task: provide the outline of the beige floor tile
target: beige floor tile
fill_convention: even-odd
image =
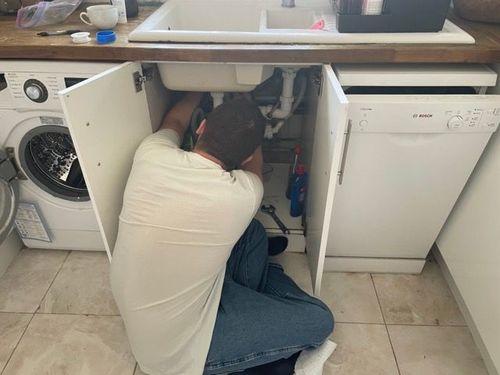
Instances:
[[[330,308],[333,312],[337,322],[374,323],[383,323],[383,319],[370,275],[365,273],[336,273],[328,272],[323,275],[321,294],[321,298]]]
[[[16,350],[6,367],[3,375],[132,375],[135,367],[135,361],[131,353],[121,318],[112,316],[102,317],[94,316],[37,314],[31,322]]]
[[[271,262],[278,263],[282,265],[287,275],[291,277],[299,287],[308,293],[312,295],[312,285],[310,273],[308,264],[306,254],[302,253],[288,253],[286,252],[271,258]]]
[[[113,298],[110,287],[109,276],[109,262],[105,253],[97,252],[90,252],[74,251],[68,257],[41,304],[40,311],[48,313],[68,313],[85,314],[108,315],[118,315],[119,313]]]
[[[140,368],[138,364],[137,363],[136,371],[135,369],[134,375],[145,375],[147,374],[143,372]]]
[[[388,324],[445,325],[466,325],[464,320],[441,272],[439,267],[435,261],[428,261],[421,275],[372,275],[385,319]]]
[[[321,299],[331,308],[334,313],[336,321],[345,322],[382,323],[383,320],[377,300],[374,288],[369,274],[325,273],[323,276]],[[279,263],[284,267],[286,273],[305,291],[312,294],[312,286],[310,273],[306,254],[294,253],[284,253],[270,260]]]
[[[18,342],[23,332],[31,319],[32,314],[4,313],[0,313],[0,372],[1,372]]]
[[[348,324],[338,323],[331,338],[338,345],[335,351],[325,365],[323,375],[397,375],[398,371],[385,326],[376,324]]]
[[[399,367],[402,375],[488,375],[480,355],[474,343],[471,335],[467,327],[443,327],[421,326],[400,326],[394,325],[388,327]]]
[[[33,313],[38,308],[39,304],[65,259],[68,253],[67,251],[51,250],[31,250],[25,249],[16,257],[0,280],[0,311],[5,312],[22,312]]]

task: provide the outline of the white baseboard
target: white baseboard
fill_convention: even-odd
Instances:
[[[418,274],[421,272],[425,264],[425,259],[413,259],[391,258],[372,258],[350,257],[342,257],[326,256],[325,263],[324,272],[356,272],[379,273],[395,273]]]

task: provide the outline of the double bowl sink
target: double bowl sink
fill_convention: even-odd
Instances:
[[[164,4],[135,29],[129,36],[130,42],[173,43],[212,43],[257,44],[334,44],[357,43],[474,43],[474,38],[447,20],[442,32],[432,33],[339,33],[336,27],[336,19],[331,0],[295,0],[296,6],[292,8],[283,7],[280,0],[167,0]],[[220,91],[250,91],[272,74],[273,66],[261,64],[226,64],[162,62],[158,66],[164,85],[173,90]],[[317,23],[325,24],[323,30],[311,29]]]
[[[298,2],[294,8],[282,8],[280,0],[169,0],[129,35],[129,41],[156,42],[239,43],[258,43],[287,44],[300,43],[304,44],[325,43],[332,39],[332,34],[339,34],[320,30],[310,30],[317,21],[323,21],[327,24],[331,24],[334,19],[333,9],[328,0],[324,1],[314,0]]]

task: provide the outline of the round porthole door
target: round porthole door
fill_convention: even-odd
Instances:
[[[89,201],[89,195],[73,142],[67,128],[63,126],[55,125],[42,125],[34,128],[26,133],[21,140],[18,152],[20,164],[29,179],[43,190],[55,196],[66,200],[75,201]]]
[[[17,186],[15,178],[17,173],[13,165],[7,157],[7,155],[4,150],[0,149],[0,244],[3,243],[6,238],[9,234],[15,218],[16,209],[17,211],[18,197]]]

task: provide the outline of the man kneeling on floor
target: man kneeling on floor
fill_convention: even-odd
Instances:
[[[111,267],[112,290],[125,324],[132,350],[143,372],[156,375],[188,375],[241,373],[246,374],[293,374],[295,361],[302,350],[321,347],[333,329],[333,316],[326,305],[302,291],[283,271],[279,265],[268,262],[268,257],[286,249],[285,238],[268,240],[263,226],[253,218],[260,206],[263,193],[261,144],[264,132],[265,122],[256,105],[243,98],[224,103],[209,114],[198,130],[199,139],[193,152],[186,152],[179,148],[193,110],[199,105],[202,94],[189,92],[166,116],[160,130],[143,141],[137,151],[124,195],[118,235]]]

